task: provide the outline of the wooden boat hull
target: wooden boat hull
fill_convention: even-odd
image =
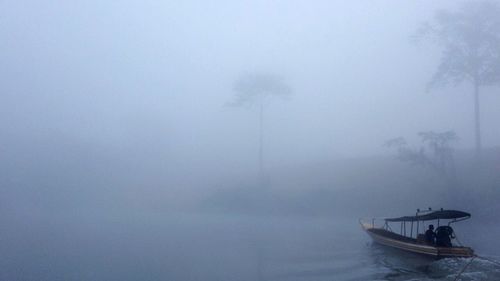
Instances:
[[[409,238],[395,234],[393,235],[386,235],[391,233],[383,229],[374,227],[370,224],[362,223],[362,227],[371,238],[376,242],[383,245],[414,253],[420,254],[436,258],[459,257],[473,257],[474,253],[472,249],[468,247],[437,247],[429,245],[417,243],[415,239]],[[387,237],[392,236],[394,237]]]

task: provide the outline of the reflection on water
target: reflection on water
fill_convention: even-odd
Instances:
[[[29,216],[21,220],[5,221],[0,242],[0,280],[194,280],[215,281],[232,280],[358,280],[453,280],[456,273],[470,260],[466,259],[447,259],[438,261],[373,244],[367,235],[363,233],[354,218],[300,218],[199,215],[178,214],[174,215],[134,213],[126,215],[79,215]],[[500,280],[500,266],[478,257],[467,269],[460,280]]]

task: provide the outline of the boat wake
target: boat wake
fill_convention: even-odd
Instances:
[[[377,266],[377,270],[373,274],[371,280],[406,281],[426,280],[429,281],[453,281],[462,270],[462,272],[457,280],[466,281],[475,281],[500,280],[500,257],[451,258],[447,258],[438,260],[434,260],[389,248],[377,244],[373,244],[367,249],[371,252],[371,256]]]
[[[495,257],[476,257],[474,258],[465,258],[445,259],[434,262],[432,265],[434,271],[446,274],[446,278],[443,280],[453,280],[460,274],[458,280],[466,281],[479,280],[500,280],[500,264]],[[459,273],[463,270],[463,273]]]

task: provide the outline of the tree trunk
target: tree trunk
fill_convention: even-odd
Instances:
[[[479,94],[479,83],[477,79],[475,79],[474,82],[474,103],[475,125],[475,140],[476,158],[479,160],[481,156],[482,145],[481,144],[481,136],[480,119],[480,115]]]
[[[263,163],[264,159],[263,158],[263,137],[264,115],[264,106],[263,101],[260,102],[259,115],[259,174],[261,181],[263,178],[263,172],[264,174]]]

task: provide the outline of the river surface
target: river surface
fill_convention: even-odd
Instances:
[[[8,219],[4,219],[0,241],[0,280],[23,280],[27,281],[88,280],[119,281],[136,280],[202,280],[207,281],[266,280],[453,280],[458,273],[471,259],[445,259],[437,261],[387,248],[374,244],[359,226],[356,218],[267,217],[259,216],[141,213],[106,215],[88,212],[81,214],[33,215]],[[477,258],[470,263],[459,280],[500,280],[500,267],[488,259],[498,260],[498,242],[491,243],[500,237],[498,228],[482,227],[468,223],[462,231],[461,241],[475,247],[477,253],[489,259]]]

